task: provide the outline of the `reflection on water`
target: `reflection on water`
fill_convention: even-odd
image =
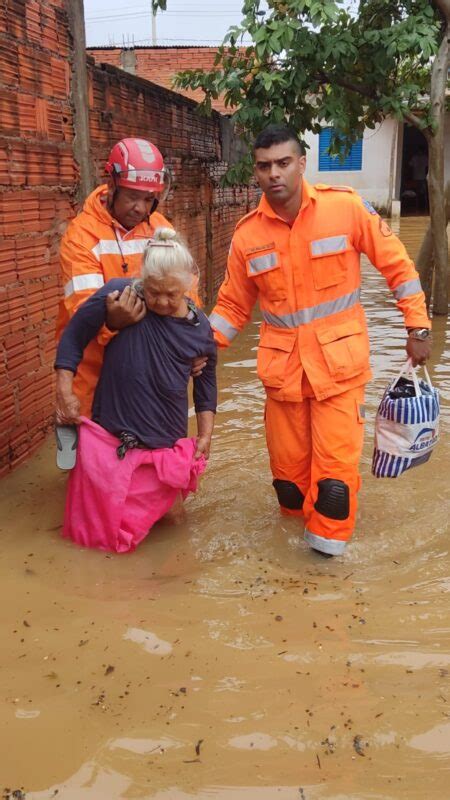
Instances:
[[[412,737],[409,743],[411,747],[433,754],[444,754],[450,757],[450,723],[445,723],[434,728],[428,731],[423,734]]]
[[[125,639],[142,645],[145,651],[157,655],[162,656],[167,655],[172,652],[172,646],[170,643],[160,639],[154,634],[145,630],[134,628],[128,628],[123,637]]]
[[[448,432],[450,400],[450,351],[446,343],[446,319],[435,319],[432,375],[442,393],[443,439],[428,464],[394,481],[376,481],[370,474],[374,414],[383,389],[405,359],[402,321],[380,275],[364,262],[364,302],[370,326],[374,379],[368,388],[368,422],[362,469],[364,481],[356,538],[344,557],[327,562],[304,546],[297,520],[280,517],[271,484],[263,430],[264,394],[255,373],[258,318],[221,359],[219,407],[212,460],[199,494],[188,503],[188,523],[179,529],[160,524],[136,553],[120,557],[80,550],[58,537],[66,478],[55,470],[51,442],[29,463],[1,484],[2,502],[0,567],[2,647],[0,750],[3,754],[0,787],[23,788],[28,800],[114,800],[118,798],[153,800],[399,800],[449,797],[450,627],[448,620]],[[414,256],[424,229],[424,220],[407,219],[400,233]]]
[[[144,739],[136,739],[126,738],[114,740],[110,745],[110,749],[122,749],[134,753],[142,755],[148,755],[157,753],[162,755],[167,750],[170,748],[179,748],[183,746],[183,743],[166,737],[158,740]]]

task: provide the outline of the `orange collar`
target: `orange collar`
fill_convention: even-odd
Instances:
[[[299,214],[308,206],[311,200],[317,200],[317,193],[314,187],[308,183],[306,179],[302,177],[302,201]],[[266,197],[263,193],[258,206],[258,213],[264,214],[264,215],[273,219],[281,219],[278,214],[274,211]]]

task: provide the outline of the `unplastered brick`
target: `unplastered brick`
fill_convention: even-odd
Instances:
[[[42,440],[51,423],[53,413],[55,324],[62,292],[58,251],[61,236],[74,213],[79,171],[73,155],[74,130],[70,80],[71,40],[68,27],[66,0],[3,0],[7,14],[0,16],[0,110],[2,118],[0,145],[0,358],[0,390],[7,404],[0,428],[0,476],[9,465],[18,466]],[[208,119],[198,115],[193,101],[164,88],[175,70],[192,66],[211,67],[214,53],[208,49],[159,48],[160,87],[154,71],[150,81],[130,75],[117,66],[98,67],[88,58],[91,151],[97,181],[104,181],[104,166],[110,147],[123,136],[139,136],[155,140],[174,173],[174,187],[162,211],[185,234],[199,267],[203,293],[206,286],[218,288],[224,273],[229,243],[236,221],[247,211],[254,199],[251,190],[222,189],[219,184],[226,167],[222,159],[221,122],[217,113]],[[110,61],[117,64],[117,51],[112,52]],[[137,51],[139,64],[144,54]],[[213,266],[207,254],[213,252]]]

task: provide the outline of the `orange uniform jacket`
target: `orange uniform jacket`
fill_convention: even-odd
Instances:
[[[232,240],[226,276],[210,319],[218,344],[226,347],[249,320],[254,304],[258,298],[263,320],[257,359],[259,376],[269,396],[281,401],[300,401],[303,370],[308,378],[317,399],[321,400],[366,383],[371,376],[369,361],[369,345],[365,315],[360,303],[360,252],[365,253],[385,278],[408,327],[430,327],[419,277],[403,245],[371,206],[351,188],[309,184],[303,179],[302,206],[292,228],[274,212],[264,195],[257,208],[239,222]]]
[[[164,226],[172,227],[162,214],[155,212],[147,219],[128,232],[112,217],[105,205],[107,186],[103,185],[92,192],[86,200],[82,212],[71,221],[62,239],[60,252],[64,297],[60,304],[57,332],[58,338],[69,320],[84,301],[110,279],[120,277],[134,277],[139,275],[145,246],[157,227]],[[74,381],[74,390],[81,402],[81,413],[89,416],[94,393],[103,360],[103,348],[114,334],[105,327],[97,339],[88,344]],[[127,265],[127,272],[123,268],[124,261]]]

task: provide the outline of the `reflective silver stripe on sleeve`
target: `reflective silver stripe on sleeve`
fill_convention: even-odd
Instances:
[[[267,254],[249,259],[249,268],[250,274],[257,274],[264,271],[277,266],[277,252],[272,252]]]
[[[230,341],[240,332],[223,317],[214,311],[209,317],[209,321],[212,327],[221,333]]]
[[[104,279],[102,274],[89,273],[82,275],[74,276],[71,280],[66,283],[64,287],[64,296],[67,298],[76,292],[88,289],[100,289],[104,284]]]
[[[331,301],[327,301],[318,305],[303,309],[287,314],[281,315],[277,315],[262,309],[262,315],[265,322],[276,327],[287,328],[292,328],[309,323],[316,319],[320,319],[340,312],[348,309],[359,303],[360,297],[360,290],[359,288],[350,293]]]
[[[342,252],[344,252],[348,249],[347,244],[347,235],[340,235],[317,240],[311,242],[311,252],[313,256],[320,256]]]
[[[393,294],[396,300],[399,300],[404,298],[421,292],[422,290],[420,279],[413,279],[404,282],[400,284],[393,290]]]
[[[305,529],[304,534],[304,539],[312,548],[320,551],[321,552],[333,555],[341,555],[344,551],[346,546],[346,542],[341,540],[332,539],[320,536]]]

